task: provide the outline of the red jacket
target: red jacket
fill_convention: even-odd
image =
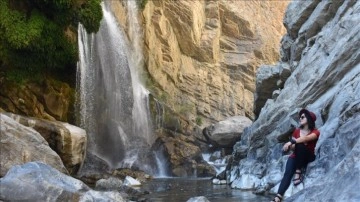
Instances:
[[[316,134],[317,138],[317,139],[314,140],[309,142],[304,143],[309,151],[313,154],[315,155],[315,147],[320,135],[320,131],[316,129],[314,129],[307,134],[308,135],[309,135],[313,133]],[[296,139],[300,137],[300,129],[298,128],[296,129],[295,129],[292,135],[292,137]],[[295,156],[294,152],[290,157],[295,157]]]

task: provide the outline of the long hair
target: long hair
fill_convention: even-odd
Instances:
[[[300,115],[300,116],[304,114],[307,120],[308,127],[310,130],[311,131],[315,129],[316,127],[315,123],[311,116],[310,115],[307,111],[305,111],[301,114]],[[301,128],[303,128],[302,124],[300,127]]]

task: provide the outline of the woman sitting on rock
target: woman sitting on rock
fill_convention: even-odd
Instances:
[[[279,187],[276,197],[271,201],[276,202],[281,201],[284,194],[288,188],[291,182],[292,177],[295,174],[293,181],[294,186],[299,185],[303,180],[303,173],[308,163],[315,160],[315,147],[318,139],[321,133],[315,128],[316,115],[312,112],[305,109],[302,109],[299,114],[300,127],[293,132],[292,139],[283,146],[283,151],[287,151],[292,150],[294,151],[289,157],[287,161],[284,175]]]

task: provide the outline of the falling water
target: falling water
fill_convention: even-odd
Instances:
[[[141,31],[137,21],[136,12],[136,1],[127,1],[128,5],[129,31],[130,40],[127,39],[123,31],[110,11],[109,5],[102,3],[103,18],[101,22],[99,33],[93,34],[87,34],[82,24],[78,28],[80,60],[78,66],[78,90],[80,93],[80,104],[81,126],[86,129],[88,136],[88,150],[103,159],[113,168],[120,167],[136,167],[148,172],[154,174],[155,161],[151,151],[149,152],[154,139],[149,114],[148,91],[141,85],[139,77],[139,69],[143,67],[143,62],[141,42]]]
[[[203,153],[202,156],[205,161],[215,169],[217,175],[224,171],[226,168],[227,163],[228,163],[226,158],[225,158],[221,155],[221,151],[216,151],[212,153]]]

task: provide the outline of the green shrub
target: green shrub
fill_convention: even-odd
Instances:
[[[65,67],[74,67],[78,58],[78,54],[76,41],[72,41],[69,37],[65,35],[65,30],[70,27],[76,27],[79,22],[83,23],[88,32],[97,32],[99,28],[102,15],[100,0],[85,0],[83,4],[79,6],[79,1],[75,0],[30,0],[24,1],[10,0],[8,1],[0,0],[0,57],[5,66],[14,68],[21,69],[26,73],[45,71],[53,71],[50,69],[62,69]]]
[[[87,3],[86,2],[81,10],[80,9],[79,18],[80,22],[81,22],[89,33],[98,31],[100,26],[100,22],[102,18],[102,11],[100,6],[99,6],[101,1],[99,0],[88,0]]]
[[[148,1],[149,0],[137,0],[138,6],[140,9],[144,9]]]
[[[200,117],[196,117],[196,121],[195,119],[197,125],[201,126],[203,122],[202,123],[202,118]]]

